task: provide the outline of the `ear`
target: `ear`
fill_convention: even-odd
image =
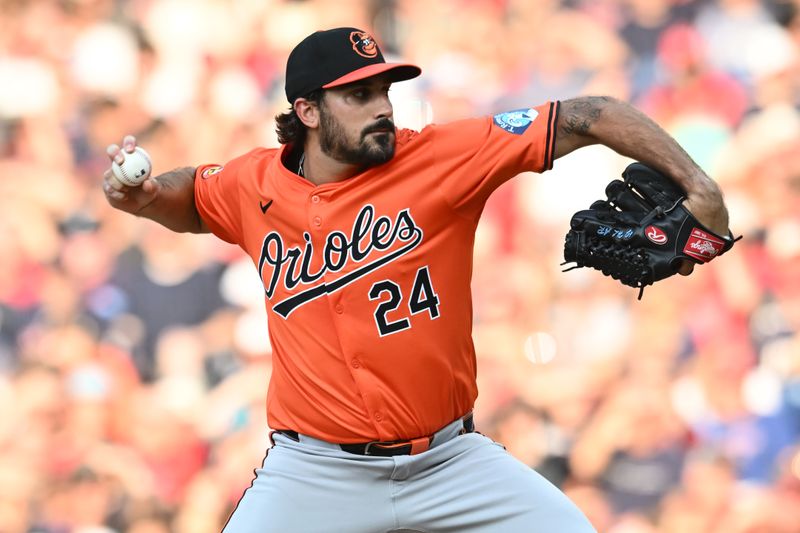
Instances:
[[[316,103],[303,98],[297,98],[293,105],[293,107],[300,121],[308,128],[318,128],[320,119],[319,116],[319,105]]]

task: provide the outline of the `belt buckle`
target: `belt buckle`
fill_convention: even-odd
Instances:
[[[376,446],[386,450],[390,450],[395,448],[409,447],[408,452],[402,455],[415,455],[427,451],[430,447],[431,437],[422,437],[406,441],[388,443],[377,441],[373,441],[366,443],[364,450],[364,455],[374,455],[371,451],[371,447]]]
[[[364,450],[364,455],[365,455],[369,456],[373,454],[370,451],[371,446],[380,444],[380,441],[371,441],[367,443],[366,444]]]
[[[409,446],[412,442],[390,442],[372,441],[365,444],[364,455],[374,456],[383,456],[406,455],[399,453],[391,453],[391,450]],[[387,452],[387,454],[373,453],[370,450],[373,446],[377,447]],[[411,455],[411,449],[407,454]]]

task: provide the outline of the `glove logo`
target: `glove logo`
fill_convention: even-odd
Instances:
[[[662,245],[666,244],[668,240],[668,236],[660,229],[652,225],[651,225],[646,228],[645,233],[646,237],[652,242],[658,245]]]
[[[689,238],[686,243],[683,252],[697,260],[704,263],[709,261],[718,255],[723,249],[725,243],[711,235],[695,227],[691,233]]]

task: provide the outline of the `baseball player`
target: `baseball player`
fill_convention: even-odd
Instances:
[[[277,117],[280,149],[257,148],[226,163],[178,169],[148,179],[141,186],[116,191],[106,183],[104,188],[110,205],[183,232],[210,232],[246,251],[263,281],[274,367],[267,395],[267,413],[273,445],[224,529],[225,533],[302,532],[370,533],[392,531],[577,533],[595,531],[585,516],[555,487],[475,429],[471,413],[476,396],[476,359],[471,336],[472,312],[470,288],[474,234],[484,203],[495,188],[524,171],[546,172],[556,158],[597,142],[668,174],[688,192],[687,206],[708,228],[727,234],[727,214],[719,189],[666,133],[631,106],[607,97],[584,97],[424,128],[421,132],[395,128],[388,91],[391,84],[420,75],[417,65],[386,62],[373,36],[353,27],[314,32],[295,47],[287,61],[285,91],[292,110]],[[136,144],[130,135],[120,147],[109,145],[108,155],[119,163]]]

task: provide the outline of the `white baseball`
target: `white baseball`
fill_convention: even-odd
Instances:
[[[133,187],[138,186],[150,176],[152,168],[151,160],[149,154],[142,148],[137,146],[133,153],[124,152],[124,160],[122,164],[112,163],[112,172],[114,179],[110,180],[111,185],[116,189],[120,189],[124,186]]]

